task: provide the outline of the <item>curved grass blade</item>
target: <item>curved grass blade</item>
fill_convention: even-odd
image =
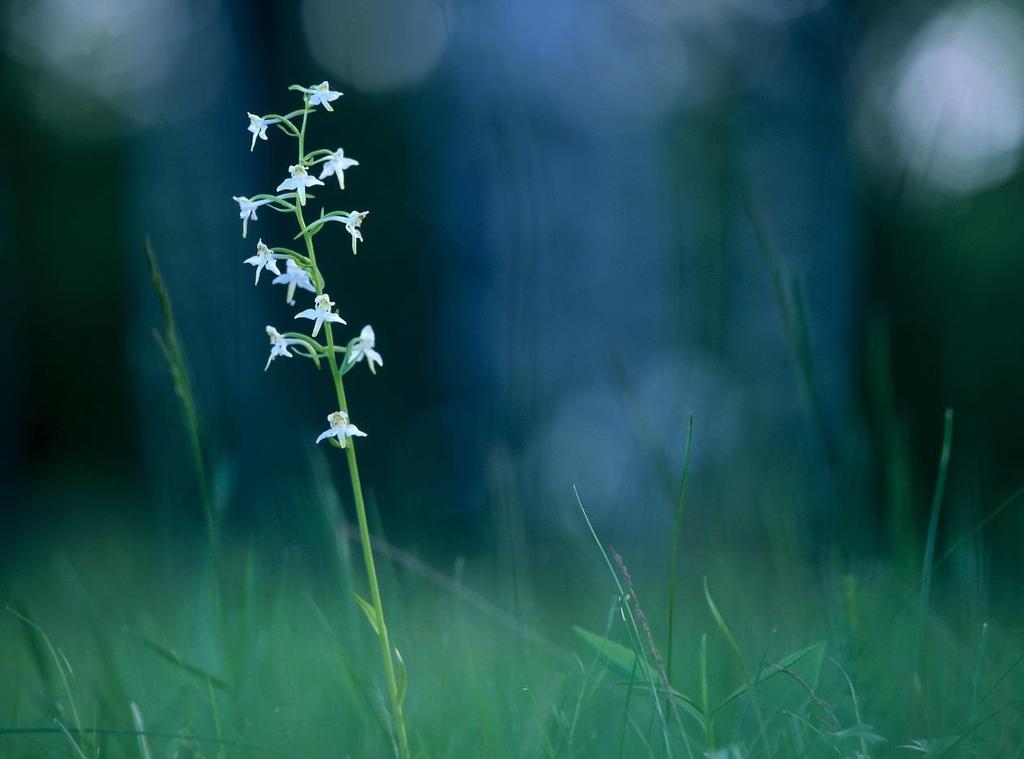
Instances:
[[[711,613],[716,623],[730,647],[742,670],[749,686],[752,704],[757,721],[761,738],[767,752],[769,748],[769,743],[760,705],[756,692],[756,684],[736,641],[710,593],[707,577],[705,575],[704,582],[705,597]]]
[[[762,669],[761,675],[755,680],[754,685],[759,685],[788,670],[807,657],[820,651],[823,655],[826,644],[823,640],[790,654],[776,662],[770,664]],[[741,697],[750,690],[750,684],[744,684],[725,697],[712,711],[712,716],[716,714],[723,708]]]
[[[934,490],[923,562],[920,593],[920,600],[922,608],[926,608],[929,601],[931,586],[932,566],[939,519],[949,464],[953,429],[953,408],[947,408],[945,414],[943,440],[935,488]]]
[[[190,675],[196,678],[204,685],[208,684],[229,693],[232,689],[226,681],[203,668],[184,660],[174,651],[142,635],[136,635],[146,648],[167,661],[175,665]]]
[[[366,616],[375,633],[379,638],[380,632],[377,620],[377,613],[373,606],[365,599],[353,590],[352,595]]]

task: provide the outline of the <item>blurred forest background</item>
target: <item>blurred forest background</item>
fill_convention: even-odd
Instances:
[[[143,256],[143,236],[150,235],[174,301],[218,488],[227,495],[226,537],[302,546],[295,501],[331,401],[328,383],[297,361],[276,363],[267,374],[265,326],[290,317],[278,287],[254,290],[243,259],[280,224],[269,212],[241,239],[234,196],[272,190],[289,164],[291,145],[276,132],[251,155],[245,115],[291,108],[285,86],[328,80],[345,93],[334,117],[313,124],[315,146],[342,147],[362,164],[350,173],[345,201],[370,212],[359,257],[352,259],[342,234],[327,268],[341,283],[335,297],[351,326],[373,323],[386,364],[377,377],[354,375],[349,392],[359,425],[371,434],[360,450],[366,480],[391,537],[414,552],[528,556],[563,521],[576,482],[598,521],[638,540],[670,524],[690,411],[695,421],[690,539],[713,546],[764,544],[764,514],[782,506],[800,515],[798,530],[856,555],[873,556],[924,533],[947,406],[957,421],[942,535],[962,534],[1023,480],[1024,272],[1024,6],[1010,1],[676,0],[306,0],[300,3],[224,3],[207,0],[11,0],[2,12],[0,242],[5,260],[0,316],[5,332],[0,389],[1,568],[14,576],[47,549],[25,535],[76,535],[155,523],[180,536],[201,532],[186,442],[168,375],[150,330],[162,324]],[[1016,566],[1024,534],[1010,513],[990,538],[994,567]]]

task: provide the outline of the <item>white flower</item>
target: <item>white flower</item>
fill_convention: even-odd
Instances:
[[[334,301],[331,301],[327,293],[322,293],[315,298],[314,303],[314,308],[305,310],[295,315],[295,318],[306,318],[314,321],[314,327],[312,331],[312,337],[316,336],[324,322],[334,322],[343,324],[347,323],[338,315],[333,312]]]
[[[370,211],[359,212],[353,211],[347,214],[331,215],[319,218],[308,226],[312,228],[318,224],[330,221],[344,222],[347,232],[352,236],[352,248],[353,254],[357,254],[357,243],[363,240],[359,227]]]
[[[294,305],[294,297],[296,288],[299,287],[310,292],[317,292],[313,284],[308,273],[290,258],[287,259],[286,272],[276,277],[272,280],[272,284],[286,284],[288,287],[286,299],[289,305]]]
[[[375,374],[375,364],[381,366],[384,364],[381,356],[375,349],[375,335],[374,331],[370,325],[365,325],[361,331],[359,336],[353,343],[347,358],[348,362],[352,364],[359,362],[365,357],[370,371]]]
[[[267,370],[274,359],[279,356],[292,357],[293,354],[289,352],[288,346],[301,343],[302,341],[298,339],[286,337],[278,332],[273,326],[267,325],[266,331],[270,341],[271,348],[269,357],[265,367],[265,371]]]
[[[309,105],[314,106],[319,105],[323,105],[326,110],[333,111],[330,103],[342,96],[343,93],[331,90],[329,84],[326,80],[310,88],[298,88],[303,92],[309,94]]]
[[[362,437],[367,437],[366,433],[362,432],[359,428],[349,422],[348,415],[343,411],[332,412],[327,418],[331,427],[318,436],[316,443],[318,444],[325,439],[333,437],[336,438],[342,448],[346,447],[348,438],[357,436]]]
[[[249,264],[256,267],[255,284],[258,285],[259,278],[261,273],[264,268],[272,272],[277,275],[281,275],[276,263],[276,257],[271,251],[260,239],[257,244],[256,250],[256,254],[244,260],[243,263]]]
[[[290,178],[286,179],[277,187],[277,191],[288,190],[294,190],[297,192],[301,205],[305,205],[306,201],[306,188],[315,185],[323,185],[323,182],[316,178],[309,176],[307,169],[304,165],[299,164],[289,166]]]
[[[271,202],[271,199],[266,199],[255,201],[243,196],[233,196],[233,200],[239,204],[240,210],[240,217],[242,221],[242,235],[244,239],[247,234],[247,224],[250,219],[254,221],[257,220],[256,208]]]
[[[336,175],[338,180],[340,189],[345,190],[344,177],[344,171],[353,166],[358,166],[359,162],[353,159],[346,157],[342,148],[338,148],[332,155],[324,159],[325,162],[319,178],[322,180],[331,175]]]
[[[251,150],[254,150],[255,143],[258,138],[265,141],[268,139],[266,131],[268,126],[278,123],[279,119],[265,119],[252,113],[247,113],[250,123],[246,130],[252,133]]]
[[[346,216],[345,221],[346,229],[352,238],[352,248],[353,254],[357,254],[357,243],[363,239],[359,228],[362,222],[368,214],[368,211],[360,212],[353,211]]]

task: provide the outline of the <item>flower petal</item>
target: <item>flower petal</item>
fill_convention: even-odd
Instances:
[[[357,427],[353,424],[350,423],[345,426],[344,432],[345,436],[349,437],[353,437],[357,436],[362,437],[367,437],[367,434],[362,431]]]

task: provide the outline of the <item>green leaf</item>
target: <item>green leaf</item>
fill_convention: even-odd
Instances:
[[[394,652],[397,665],[396,671],[398,695],[398,702],[399,706],[403,706],[407,690],[407,672],[405,662],[396,646]]]
[[[876,744],[885,743],[886,739],[875,732],[873,726],[862,724],[857,724],[848,728],[826,733],[828,735],[836,740],[849,739],[857,739]]]
[[[135,636],[147,649],[196,678],[203,683],[212,685],[225,692],[230,692],[230,687],[227,682],[199,666],[184,660],[176,652],[145,636],[136,634]]]
[[[638,660],[633,650],[621,644],[577,626],[573,626],[573,631],[587,644],[592,648],[614,668],[624,676],[631,677],[635,666],[642,679],[651,680],[652,678],[645,662]]]
[[[769,742],[757,692],[751,685],[756,685],[757,679],[752,676],[740,649],[723,616],[712,598],[707,577],[705,575],[703,584],[704,588],[704,595],[712,615],[722,634],[732,650],[733,654],[743,671],[745,684],[738,692],[741,693],[749,691],[751,698],[751,703],[758,726],[761,740],[767,748]],[[713,718],[714,712],[708,717]]]
[[[573,626],[573,630],[581,639],[598,653],[611,667],[630,679],[630,684],[641,678],[646,672],[646,682],[651,682],[658,691],[665,692],[660,676],[657,672],[652,672],[649,666],[642,660],[638,660],[635,654],[632,650],[621,644],[577,626]],[[693,699],[670,687],[666,694],[677,701],[682,707],[700,726],[704,727],[706,722],[699,704]]]
[[[821,641],[792,653],[784,657],[776,663],[767,665],[762,671],[761,675],[757,678],[755,684],[759,685],[782,673],[784,669],[790,669],[796,664],[812,655],[817,654],[820,663],[820,656],[824,654],[825,642]],[[711,714],[715,714],[723,708],[740,697],[749,690],[750,686],[745,684],[734,691],[715,707]]]
[[[380,632],[377,620],[377,615],[375,607],[357,593],[353,591],[352,594],[358,604],[365,614],[369,622],[375,633],[379,636]]]

